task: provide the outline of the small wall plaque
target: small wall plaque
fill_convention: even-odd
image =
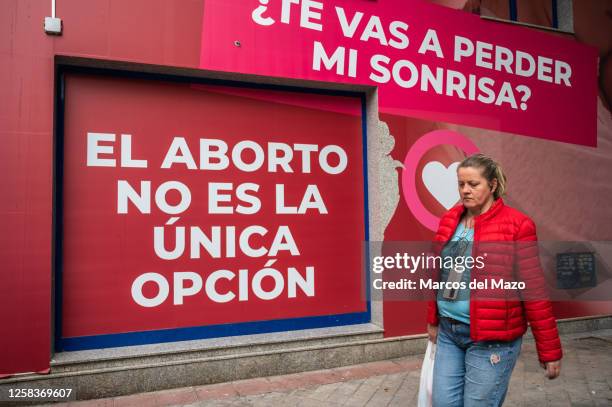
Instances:
[[[581,253],[557,253],[557,288],[564,289],[570,289],[590,287],[594,287],[597,285],[595,257],[593,252],[585,252]]]

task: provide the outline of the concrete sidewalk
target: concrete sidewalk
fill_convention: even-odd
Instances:
[[[267,407],[306,406],[415,406],[418,388],[422,357],[407,357],[398,359],[289,375],[252,379],[212,385],[185,388],[120,397],[62,404],[72,406],[169,406],[178,405],[201,406],[263,406]],[[524,340],[520,357],[514,370],[505,406],[612,406],[612,330],[602,330],[585,333],[562,336],[565,354],[563,359],[561,377],[552,381],[546,379],[537,359],[533,340]]]

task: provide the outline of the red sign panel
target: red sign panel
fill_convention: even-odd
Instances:
[[[365,84],[379,87],[380,112],[403,116],[433,119],[552,140],[591,146],[596,146],[597,50],[569,39],[520,27],[483,20],[478,16],[417,0],[356,1],[352,0],[280,0],[274,1],[206,0],[203,16],[200,68],[314,80]]]
[[[367,313],[360,248],[366,232],[365,215],[362,101],[359,95],[299,93],[288,89],[251,89],[72,74],[66,77],[63,194],[62,338],[67,339],[224,324],[295,319],[297,328],[305,317]]]

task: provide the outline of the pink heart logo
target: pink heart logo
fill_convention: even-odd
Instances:
[[[416,172],[419,162],[426,152],[435,147],[442,145],[452,145],[458,147],[468,156],[476,153],[479,151],[476,145],[472,141],[462,134],[451,130],[435,130],[424,135],[415,142],[406,155],[404,162],[404,169],[402,173],[402,186],[404,199],[413,215],[416,217],[419,222],[429,229],[435,232],[438,228],[439,218],[426,208],[422,203],[418,197],[416,186]],[[456,190],[456,183],[454,187]]]

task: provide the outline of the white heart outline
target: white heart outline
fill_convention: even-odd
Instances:
[[[431,161],[424,166],[422,173],[422,180],[425,186],[432,196],[447,210],[453,207],[459,202],[460,198],[459,192],[457,186],[457,168],[461,162],[454,162],[447,167],[439,161]]]

